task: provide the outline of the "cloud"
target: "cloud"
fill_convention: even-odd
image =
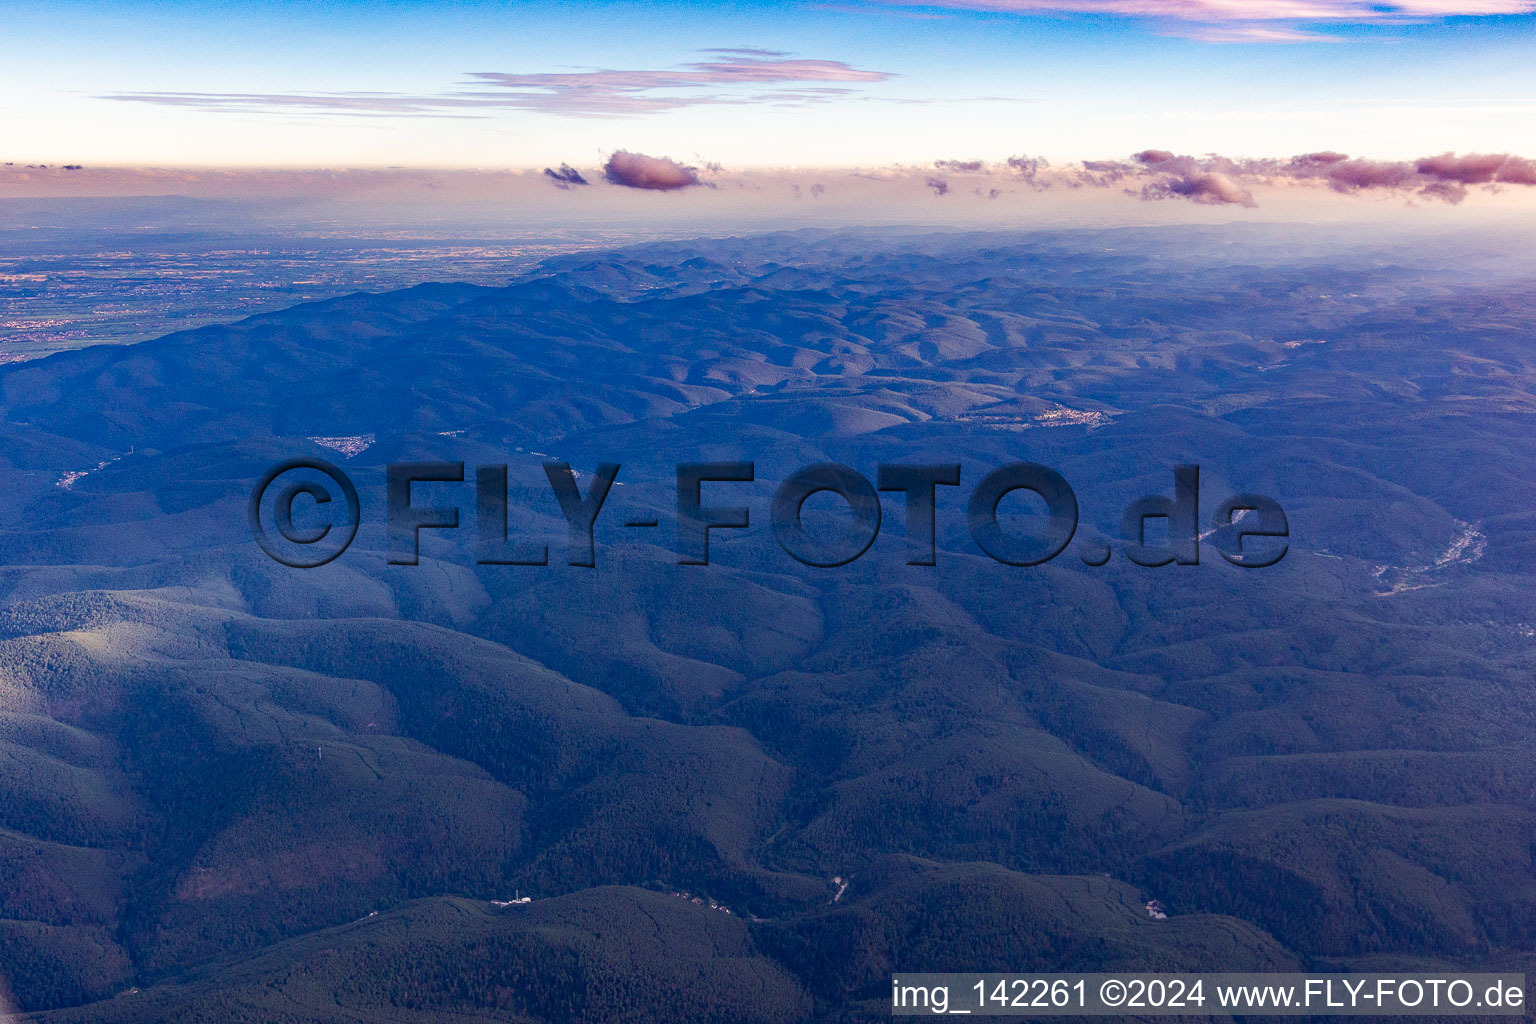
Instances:
[[[1465,186],[1452,182],[1438,181],[1427,185],[1420,190],[1419,194],[1429,198],[1436,198],[1453,205],[1461,203],[1466,197],[1468,192]]]
[[[1290,161],[1293,166],[1303,167],[1310,166],[1328,166],[1348,160],[1348,155],[1333,151],[1319,151],[1294,157]]]
[[[1150,178],[1135,195],[1148,200],[1187,198],[1198,203],[1256,205],[1244,183],[1285,184],[1320,184],[1336,192],[1350,195],[1372,190],[1413,192],[1422,197],[1457,204],[1467,198],[1469,186],[1536,185],[1536,161],[1508,154],[1443,154],[1412,161],[1392,161],[1352,158],[1336,151],[1317,151],[1281,160],[1236,160],[1215,154],[1193,157],[1162,150],[1146,150],[1134,155],[1128,165],[1117,166],[1093,162],[1082,164],[1081,180],[1100,185],[1131,176]]]
[[[1128,162],[1116,160],[1084,160],[1081,165],[1081,172],[1077,177],[1077,186],[1107,187],[1136,172],[1136,167]]]
[[[1142,187],[1138,196],[1148,202],[1180,197],[1203,205],[1238,205],[1251,208],[1258,206],[1251,192],[1237,183],[1231,175],[1239,169],[1233,161],[1214,155],[1201,159],[1178,155],[1166,150],[1148,149],[1133,155],[1132,162],[1157,177]],[[1111,180],[1117,180],[1125,174],[1119,173]]]
[[[1146,18],[1163,18],[1212,23],[1283,21],[1363,23],[1428,18],[1516,15],[1536,12],[1536,0],[1327,0],[881,0],[891,5],[1026,14],[1104,14]]]
[[[1401,24],[1448,18],[1520,15],[1536,12],[1536,0],[1309,0],[876,0],[883,6],[901,8],[916,6],[929,9],[1007,13],[1022,15],[1107,15],[1139,19],[1164,26],[1165,33],[1216,43],[1302,43],[1335,40],[1339,37],[1299,26]]]
[[[751,47],[736,47],[734,48],[706,48],[698,51],[702,53],[740,57],[767,58],[779,58],[792,56],[790,52],[784,51]]]
[[[1445,182],[1452,182],[1465,185],[1499,182],[1531,185],[1536,183],[1536,165],[1532,161],[1507,154],[1472,154],[1459,158],[1450,152],[1438,156],[1422,158],[1415,163],[1417,173]]]
[[[888,73],[857,68],[840,61],[793,58],[778,51],[710,50],[715,58],[669,70],[599,70],[565,73],[516,74],[499,72],[474,72],[468,77],[497,91],[464,94],[518,108],[577,116],[619,116],[651,113],[699,105],[765,103],[784,106],[802,106],[830,101],[855,92],[845,84],[882,82],[894,77]],[[738,88],[770,86],[748,92],[725,93],[700,91],[719,87]],[[841,83],[836,86],[809,87],[806,83]]]
[[[1408,163],[1354,159],[1347,159],[1315,168],[1296,166],[1293,176],[1299,178],[1319,177],[1336,191],[1347,192],[1378,188],[1401,188],[1411,183],[1416,175],[1413,169]]]
[[[1035,191],[1043,191],[1052,187],[1053,182],[1044,175],[1050,168],[1049,162],[1044,157],[1031,157],[1020,155],[1008,157],[1006,165],[1022,181]],[[1069,187],[1078,187],[1077,183],[1069,183]]]
[[[308,114],[359,117],[402,116],[415,117],[484,117],[484,113],[477,112],[497,105],[456,95],[421,96],[376,92],[273,93],[137,92],[108,94],[97,98],[125,102],[136,102],[214,112],[288,114]]]
[[[925,185],[933,192],[935,196],[943,197],[950,192],[950,187],[946,179],[930,176],[926,180]]]
[[[1257,204],[1251,192],[1243,188],[1225,174],[1214,172],[1175,176],[1145,185],[1140,194],[1143,200],[1159,200],[1176,197],[1185,198],[1197,203],[1209,205],[1238,205],[1254,209]]]
[[[588,185],[589,181],[578,171],[569,165],[563,163],[557,171],[547,167],[543,169],[543,174],[551,179],[562,189],[567,188],[573,185],[582,186]]]
[[[1532,186],[1536,186],[1536,161],[1525,158],[1510,156],[1501,168],[1496,180],[1500,183]]]
[[[659,191],[670,191],[702,184],[694,168],[681,165],[667,158],[658,158],[622,150],[614,153],[604,166],[604,176],[610,183],[636,189]]]
[[[499,91],[462,94],[480,99],[498,100],[521,108],[586,116],[608,116],[659,111],[710,103],[770,102],[797,105],[824,101],[853,93],[845,84],[882,82],[894,77],[889,73],[858,68],[840,61],[796,58],[782,55],[762,55],[746,50],[713,51],[714,60],[690,63],[671,70],[596,70],[576,72],[519,74],[499,72],[474,72],[469,78]],[[747,86],[779,86],[746,94],[722,94],[698,90]],[[806,88],[806,83],[841,83],[835,87]]]
[[[708,59],[668,69],[596,69],[552,73],[470,72],[466,88],[435,94],[414,95],[382,92],[254,93],[161,92],[112,93],[101,98],[219,112],[298,113],[335,116],[485,117],[498,111],[522,110],[576,117],[621,117],[663,112],[691,106],[764,104],[799,106],[825,103],[857,93],[858,86],[889,81],[894,74],[861,68],[836,60],[799,58],[781,51],[734,48],[702,50]]]
[[[1334,34],[1278,25],[1196,25],[1176,26],[1165,29],[1163,35],[1214,43],[1281,43],[1286,44],[1341,41],[1343,37]]]

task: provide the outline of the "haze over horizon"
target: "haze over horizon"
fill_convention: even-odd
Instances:
[[[865,183],[858,207],[910,204],[944,220],[933,199],[1087,188],[1124,207],[1123,191],[1212,205],[1255,206],[1264,190],[1303,185],[1305,201],[1378,190],[1459,202],[1469,185],[1520,192],[1536,178],[1535,2],[1407,0],[1373,5],[1355,0],[871,0],[851,3],[297,4],[278,11],[245,2],[180,2],[147,9],[117,0],[85,8],[46,2],[10,12],[12,86],[0,109],[5,135],[0,196],[323,194],[364,199],[384,193],[509,199],[537,185],[536,201],[574,205],[587,183],[633,185],[610,167],[627,153],[666,161],[705,186],[771,192],[779,204]],[[1503,170],[1460,166],[1423,174],[1423,162],[1447,156],[1515,159]],[[1351,157],[1349,173],[1297,162],[1319,154]],[[1137,161],[1146,152],[1184,157],[1185,167]]]

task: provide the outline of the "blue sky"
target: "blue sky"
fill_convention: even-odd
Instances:
[[[1061,161],[1120,158],[1146,148],[1255,157],[1333,150],[1380,159],[1408,159],[1448,151],[1536,153],[1536,2],[1407,0],[1398,9],[1352,0],[968,0],[931,4],[827,1],[811,3],[302,3],[10,4],[1,43],[10,75],[0,110],[0,145],[10,161],[202,167],[537,167],[554,163],[592,164],[619,148],[738,168],[879,166],[1030,153]]]

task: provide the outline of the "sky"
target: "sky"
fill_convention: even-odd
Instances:
[[[1536,0],[812,0],[780,2],[511,3],[245,2],[6,2],[0,41],[8,73],[0,107],[0,196],[132,188],[133,172],[151,189],[168,168],[202,172],[204,186],[229,167],[302,173],[315,169],[530,173],[517,180],[550,194],[618,184],[668,191],[673,185],[637,185],[612,171],[615,154],[667,158],[698,186],[824,185],[825,174],[905,170],[915,194],[985,196],[1022,185],[1010,158],[1041,161],[1022,191],[1088,188],[1249,208],[1266,189],[1299,187],[1346,195],[1379,189],[1448,203],[1525,184],[1526,165],[1423,171],[1419,162],[1448,153],[1536,157]],[[1353,158],[1343,171],[1279,162],[1321,152]],[[1135,157],[1150,152],[1195,159],[1180,165]],[[60,166],[80,167],[85,176],[54,181]],[[1123,168],[1119,176],[1084,172],[1094,166]]]

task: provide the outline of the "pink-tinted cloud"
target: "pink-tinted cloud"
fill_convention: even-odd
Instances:
[[[1418,194],[1427,198],[1434,198],[1453,205],[1459,204],[1466,198],[1468,191],[1466,187],[1455,182],[1437,181],[1426,185],[1421,189]]]
[[[1348,160],[1348,155],[1334,151],[1320,151],[1307,154],[1304,154],[1291,158],[1291,166],[1298,167],[1330,166]]]
[[[1114,160],[1084,160],[1081,165],[1082,170],[1078,178],[1079,185],[1107,187],[1136,172],[1135,166],[1129,162]]]
[[[1198,172],[1159,179],[1144,186],[1139,197],[1145,200],[1160,200],[1172,198],[1183,198],[1204,205],[1237,205],[1253,209],[1257,204],[1251,192],[1239,185],[1225,174],[1217,172]]]
[[[667,158],[659,158],[621,150],[614,153],[604,166],[604,176],[610,183],[630,188],[657,191],[672,191],[702,184],[696,170]]]
[[[599,69],[552,73],[470,72],[471,88],[424,96],[381,92],[257,93],[153,92],[115,93],[103,98],[222,112],[278,112],[341,116],[483,117],[498,110],[528,110],[575,117],[616,117],[642,115],[701,105],[762,104],[802,106],[826,102],[853,94],[858,86],[886,81],[894,77],[891,73],[855,67],[842,61],[800,58],[778,51],[745,48],[703,50],[711,59],[660,70]]]
[[[1279,43],[1288,44],[1338,41],[1343,37],[1333,34],[1280,25],[1250,24],[1191,24],[1171,26],[1163,30],[1161,34],[1213,43]]]
[[[743,50],[712,50],[715,59],[687,64],[670,70],[598,70],[564,73],[533,73],[475,72],[469,77],[498,91],[465,94],[480,98],[504,101],[523,108],[584,116],[602,116],[651,112],[701,104],[743,102],[744,95],[700,91],[723,87],[768,86],[800,88],[772,88],[744,94],[754,102],[801,104],[819,102],[850,94],[847,85],[882,82],[894,77],[889,73],[858,68],[840,61],[796,58],[773,51]],[[805,88],[806,83],[839,83],[835,87]]]
[[[1459,183],[1463,185],[1492,183],[1497,180],[1505,180],[1502,176],[1506,166],[1513,161],[1517,164],[1512,179],[1517,181],[1524,176],[1531,163],[1506,154],[1469,154],[1460,158],[1449,152],[1438,156],[1420,159],[1415,166],[1418,173],[1442,181]]]
[[[1024,15],[1104,15],[1130,17],[1162,26],[1164,33],[1218,43],[1302,43],[1334,40],[1338,37],[1303,26],[1397,24],[1446,18],[1518,15],[1536,12],[1536,0],[877,0],[885,6],[997,12]]]
[[[1132,159],[1145,166],[1154,168],[1171,163],[1178,158],[1171,151],[1148,149],[1133,155]]]
[[[1336,191],[1350,192],[1366,189],[1386,188],[1391,189],[1404,187],[1414,182],[1415,172],[1408,163],[1359,159],[1346,159],[1314,169],[1298,169],[1294,175],[1298,178],[1318,177]]]
[[[977,160],[937,160],[932,166],[942,172],[992,178],[1022,184],[1035,191],[1116,187],[1144,201],[1183,200],[1203,205],[1257,207],[1256,188],[1283,186],[1316,186],[1349,195],[1371,192],[1398,193],[1455,204],[1464,201],[1476,185],[1495,190],[1502,186],[1536,185],[1536,161],[1508,154],[1442,154],[1407,162],[1353,158],[1338,151],[1318,150],[1287,158],[1233,158],[1213,153],[1196,156],[1155,148],[1140,151],[1123,160],[1091,160],[1054,166],[1042,158],[1016,155],[997,165]],[[914,177],[938,196],[954,194],[948,179],[897,168],[889,173]],[[975,195],[988,195],[983,185],[967,182],[967,188]]]
[[[1424,18],[1512,15],[1536,12],[1536,0],[1357,0],[883,0],[887,3],[962,10],[980,10],[1026,14],[1104,14],[1217,23],[1280,21],[1359,23]]]
[[[1152,178],[1138,193],[1145,199],[1188,198],[1197,202],[1254,204],[1246,182],[1319,184],[1339,193],[1354,194],[1371,190],[1413,192],[1422,197],[1457,204],[1467,198],[1469,186],[1536,185],[1536,161],[1508,154],[1442,154],[1410,162],[1351,158],[1342,153],[1323,150],[1282,160],[1235,160],[1214,154],[1198,157],[1179,155],[1163,150],[1146,150],[1131,157],[1136,173]],[[1084,176],[1089,178],[1100,164],[1084,163]]]
[[[1536,186],[1536,160],[1518,157],[1510,156],[1501,168],[1496,181],[1501,183],[1531,186]]]

